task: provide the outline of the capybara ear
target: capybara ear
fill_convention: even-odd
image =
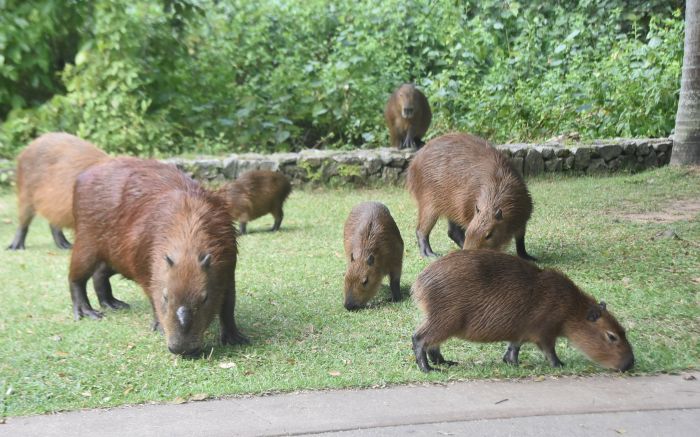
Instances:
[[[350,261],[353,262],[354,262],[354,255],[351,251],[350,257]]]
[[[368,266],[372,266],[374,262],[374,257],[373,255],[369,255],[367,259],[367,264]]]
[[[589,309],[586,317],[588,321],[594,322],[600,318],[601,314],[601,306],[597,305],[592,305]]]
[[[173,267],[174,263],[173,259],[168,255],[165,255],[164,258],[168,264],[170,266],[168,267]]]
[[[205,254],[200,254],[200,265],[204,270],[208,269],[211,263],[211,254],[207,253]]]
[[[495,217],[497,220],[501,220],[503,216],[502,211],[499,207],[495,213]]]
[[[605,311],[606,309],[606,302],[601,300],[599,304],[600,307],[602,311]]]
[[[478,205],[475,205],[475,210],[476,214],[479,214],[480,213],[480,209],[479,209]]]

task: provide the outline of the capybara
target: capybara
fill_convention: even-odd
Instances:
[[[17,159],[17,186],[19,226],[14,239],[7,249],[16,250],[25,248],[25,240],[29,226],[35,214],[39,214],[47,219],[55,244],[62,249],[69,249],[71,245],[63,234],[62,229],[75,227],[72,209],[73,199],[73,186],[78,175],[87,168],[108,159],[108,155],[92,144],[75,136],[65,133],[47,133],[32,141],[20,154]]]
[[[385,119],[390,135],[390,142],[393,147],[400,148],[419,148],[423,145],[422,138],[425,134],[432,120],[432,115],[428,101],[424,94],[412,84],[406,83],[397,88],[390,96],[385,109]]]
[[[525,250],[525,240],[526,224],[532,213],[532,200],[522,177],[512,166],[506,157],[484,140],[469,134],[454,133],[441,136],[432,140],[416,154],[408,168],[407,186],[418,205],[418,223],[416,234],[421,256],[438,256],[432,251],[429,241],[429,235],[439,217],[447,217],[450,222],[448,235],[461,247],[468,249],[488,248],[500,250],[515,236],[517,254],[522,258],[534,260]]]
[[[514,256],[491,250],[468,250],[454,252],[432,263],[420,273],[412,288],[413,297],[426,317],[413,336],[413,347],[419,368],[425,372],[432,370],[425,355],[435,364],[455,364],[445,360],[440,351],[440,344],[452,336],[475,342],[510,341],[503,361],[517,365],[521,343],[532,342],[539,347],[554,367],[563,365],[554,351],[557,337],[565,337],[592,360],[605,367],[625,371],[631,369],[634,364],[634,357],[624,329],[607,309],[604,302],[597,303],[594,298],[584,293],[565,275],[555,270],[541,269],[531,263]]]
[[[401,300],[400,283],[402,267],[404,245],[398,228],[387,207],[380,202],[362,202],[352,209],[344,225],[344,247],[347,263],[347,269],[345,274],[344,297],[344,305],[347,310],[355,310],[361,308],[376,294],[384,276],[389,275],[392,300],[397,301]]]
[[[271,212],[275,220],[271,231],[279,230],[283,217],[283,205],[292,190],[289,180],[281,172],[258,170],[245,172],[231,183],[223,187],[220,191],[227,200],[232,218],[239,223],[240,233],[245,235],[247,223]]]
[[[225,207],[225,201],[182,173],[174,166],[155,161],[132,158],[116,158],[90,168],[78,176],[74,190],[75,240],[70,264],[69,279],[74,317],[102,318],[102,314],[91,307],[86,292],[86,283],[91,276],[101,306],[117,309],[129,306],[113,297],[109,277],[117,273],[138,283],[149,298],[154,312],[154,327],[164,332],[169,350],[174,354],[195,355],[201,350],[203,334],[217,312],[221,323],[221,343],[226,344],[243,343],[248,341],[237,329],[234,319],[235,295],[235,270],[237,255],[236,230]]]

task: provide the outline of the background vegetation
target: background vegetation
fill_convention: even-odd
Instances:
[[[388,95],[401,82],[414,81],[427,93],[435,113],[431,135],[451,130],[468,130],[496,141],[541,139],[565,132],[577,131],[585,138],[621,136],[666,136],[672,131],[677,103],[683,42],[682,0],[568,0],[541,2],[498,0],[235,0],[94,0],[0,0],[0,156],[10,157],[40,132],[63,129],[91,140],[111,152],[150,155],[202,152],[294,150],[305,147],[374,147],[388,144],[381,111]]]
[[[411,349],[411,335],[422,317],[407,293],[416,276],[430,261],[419,258],[414,235],[416,209],[405,189],[387,188],[379,190],[346,190],[294,191],[285,206],[285,218],[280,233],[265,232],[273,223],[269,215],[248,225],[251,233],[240,238],[240,255],[237,267],[237,323],[252,340],[248,347],[223,347],[217,344],[218,328],[214,322],[206,337],[211,347],[203,360],[179,359],[168,352],[163,337],[150,330],[151,306],[138,286],[115,275],[112,281],[115,295],[133,305],[131,311],[107,311],[104,320],[73,322],[67,280],[70,253],[54,248],[46,222],[40,218],[31,226],[25,252],[0,251],[0,276],[3,286],[0,296],[0,416],[145,402],[182,402],[188,398],[307,389],[382,386],[388,384],[482,378],[510,378],[566,375],[615,374],[598,367],[561,339],[557,352],[567,366],[553,370],[534,345],[524,345],[519,369],[501,362],[505,343],[479,344],[450,339],[442,349],[445,356],[461,364],[426,376],[417,369]],[[539,266],[561,268],[584,290],[605,301],[626,328],[636,356],[635,374],[684,371],[700,364],[700,292],[700,222],[697,215],[676,221],[641,223],[624,218],[630,213],[665,211],[668,217],[680,212],[679,201],[686,201],[684,211],[690,211],[700,198],[700,173],[667,167],[630,176],[562,178],[553,176],[529,181],[535,205],[527,236],[528,251],[539,258]],[[388,286],[384,285],[369,309],[351,313],[342,307],[343,273],[342,225],[353,205],[364,200],[380,200],[388,205],[406,242],[401,284],[406,300],[390,304]],[[7,190],[0,192],[0,243],[9,244],[16,228],[15,196]],[[446,222],[440,221],[431,238],[435,251],[444,254],[457,248],[446,236]],[[680,238],[656,237],[671,228]],[[88,297],[97,304],[92,288]]]

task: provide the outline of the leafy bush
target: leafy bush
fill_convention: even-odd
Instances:
[[[21,17],[36,17],[38,8],[52,6],[46,20],[0,30],[0,80],[14,81],[0,97],[0,106],[14,107],[0,129],[0,155],[12,156],[40,131],[65,130],[90,139],[111,152],[156,155],[186,152],[265,151],[294,150],[305,147],[374,147],[388,144],[382,109],[390,92],[402,82],[413,81],[423,88],[433,106],[434,120],[429,136],[452,130],[467,130],[497,141],[542,139],[562,132],[577,131],[584,137],[668,135],[673,126],[678,94],[683,38],[682,1],[580,0],[573,2],[549,2],[421,0],[353,1],[305,0],[218,1],[208,0],[115,1],[97,0],[86,6],[76,0],[31,0],[0,16],[0,24]],[[12,58],[4,41],[32,41],[38,55],[34,65],[26,57]],[[53,76],[44,92],[54,95],[47,100],[27,99],[20,83],[40,81]],[[68,65],[46,63],[56,54],[47,38],[77,51]],[[81,29],[78,39],[60,23]],[[8,73],[23,68],[21,75]]]

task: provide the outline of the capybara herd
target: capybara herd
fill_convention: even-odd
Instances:
[[[68,278],[74,318],[103,318],[87,299],[86,284],[91,277],[100,306],[116,310],[130,307],[113,296],[109,277],[119,274],[140,284],[151,304],[154,318],[153,329],[163,333],[169,350],[176,355],[198,356],[203,349],[203,334],[217,314],[219,318],[221,344],[248,343],[233,318],[236,301],[235,272],[238,254],[236,221],[243,235],[249,222],[270,212],[274,218],[273,231],[280,230],[284,204],[291,191],[291,183],[280,171],[248,171],[218,190],[209,189],[168,163],[128,157],[111,157],[87,141],[65,133],[47,133],[34,140],[18,157],[17,172],[19,227],[9,249],[24,249],[28,226],[36,213],[48,219],[56,246],[66,249],[71,247],[61,229],[75,228]],[[559,271],[537,267],[525,248],[526,227],[533,211],[533,202],[522,176],[513,168],[508,159],[484,139],[464,133],[446,134],[421,143],[432,118],[426,97],[411,84],[404,84],[391,95],[385,113],[393,146],[419,148],[408,167],[406,187],[418,205],[416,236],[421,257],[435,257],[428,238],[439,217],[448,218],[448,235],[461,249],[430,263],[416,278],[410,292],[425,318],[411,338],[418,368],[428,373],[436,365],[455,364],[442,356],[439,345],[453,336],[475,342],[509,342],[503,361],[517,366],[522,343],[535,343],[554,367],[562,366],[554,347],[557,338],[564,337],[602,367],[624,371],[634,367],[634,355],[624,330],[602,301],[598,303]],[[388,276],[391,301],[401,301],[401,279],[405,246],[398,226],[385,204],[368,200],[353,206],[342,229],[346,265],[342,302],[347,311],[363,308],[376,296],[384,277]],[[513,238],[517,257],[501,252]]]

